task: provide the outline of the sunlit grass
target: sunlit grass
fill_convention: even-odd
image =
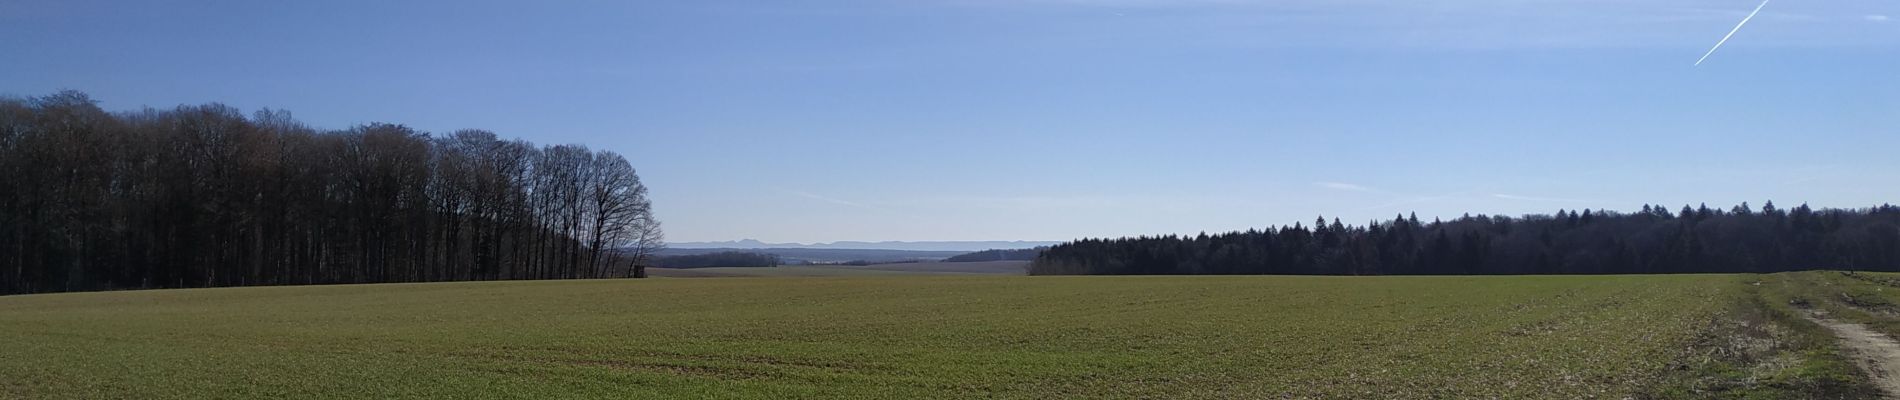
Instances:
[[[1194,398],[1276,397],[1437,398],[1621,398],[1647,386],[1741,286],[1735,276],[1484,277],[850,277],[508,282],[173,290],[0,297],[0,398],[296,398],[815,397],[897,398],[990,396],[1018,398],[1115,397]]]
[[[647,273],[654,277],[823,277],[934,275],[954,274],[945,272],[913,271],[895,271],[845,267],[819,266],[779,266],[775,267],[717,267],[684,269],[650,268]]]

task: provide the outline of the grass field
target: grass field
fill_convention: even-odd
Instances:
[[[679,277],[697,278],[702,277],[812,277],[891,276],[932,275],[936,273],[875,270],[860,268],[825,266],[780,266],[776,267],[719,267],[678,269],[668,268],[648,268],[649,276],[670,278]]]
[[[924,272],[1001,275],[1027,275],[1029,261],[983,261],[981,262],[926,262],[883,264],[864,266],[840,266],[846,268],[852,268],[907,272]]]
[[[1012,397],[1405,397],[1622,398],[1650,386],[1723,306],[1744,287],[1735,276],[1500,277],[858,277],[507,282],[169,290],[0,297],[0,396],[28,398],[440,397],[471,398],[636,397]]]
[[[943,276],[548,281],[166,290],[0,297],[0,398],[373,398],[404,397],[501,398],[732,398],[1095,397],[1622,398],[1682,389],[1679,363],[1750,288],[1738,275],[1491,277],[1011,277]]]
[[[1767,281],[1777,302],[1795,304],[1804,308],[1817,311],[1831,318],[1866,325],[1889,336],[1900,337],[1900,273],[1859,272],[1851,274],[1827,273],[1788,274],[1776,275],[1782,278]]]
[[[767,267],[722,267],[678,269],[670,268],[648,268],[649,276],[660,277],[822,277],[869,276],[944,275],[1026,275],[1027,261],[995,261],[991,262],[927,262],[880,264],[862,266],[840,265],[806,265]]]

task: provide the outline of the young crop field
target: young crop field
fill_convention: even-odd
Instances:
[[[1780,279],[1765,280],[1771,289],[1770,294],[1785,303],[1793,304],[1827,318],[1866,325],[1889,336],[1900,337],[1900,273],[1861,272],[1849,273],[1827,272],[1772,275]]]
[[[1685,361],[1752,291],[1748,275],[1393,277],[1057,277],[934,276],[548,281],[165,290],[0,297],[0,398],[814,398],[1077,398],[1561,398],[1683,397]]]
[[[936,275],[941,273],[922,271],[898,271],[878,270],[859,267],[837,266],[779,266],[775,267],[718,267],[696,268],[651,268],[647,270],[650,276],[672,278],[715,277],[826,277]]]
[[[649,275],[655,277],[823,277],[933,275],[1025,275],[1028,262],[1022,261],[994,261],[990,262],[924,262],[879,264],[859,266],[849,265],[800,265],[769,267],[718,267],[696,268],[648,268]]]

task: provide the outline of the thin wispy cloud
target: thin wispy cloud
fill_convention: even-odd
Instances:
[[[1129,196],[1073,195],[1022,195],[1018,196],[942,196],[931,199],[920,199],[919,202],[936,208],[949,205],[987,209],[1038,210],[1067,209],[1109,209],[1135,206],[1145,203],[1139,199]]]
[[[968,208],[992,210],[1014,210],[1030,212],[1046,212],[1054,210],[1113,210],[1132,209],[1155,210],[1169,209],[1186,210],[1225,207],[1264,207],[1268,205],[1251,198],[1204,195],[1129,194],[1125,195],[1027,195],[1005,196],[932,196],[897,202],[892,205],[901,208],[911,207],[930,208]]]
[[[1390,208],[1399,206],[1444,200],[1467,195],[1466,191],[1448,194],[1431,196],[1417,196],[1409,197],[1390,202],[1362,208],[1362,210],[1374,210]]]
[[[1372,193],[1380,192],[1379,190],[1366,186],[1348,183],[1336,182],[1315,182],[1314,185],[1320,187],[1328,189],[1344,191]]]
[[[1884,15],[1867,15],[1863,18],[1868,21],[1880,23],[1888,22],[1892,19],[1888,16]]]
[[[1120,19],[1116,29],[1067,29],[1065,34],[1042,37],[1046,41],[1111,42],[1123,44],[1151,41],[1173,45],[1240,47],[1374,46],[1398,45],[1474,49],[1710,46],[1704,35],[1715,26],[1733,26],[1752,10],[1735,8],[1737,0],[1683,0],[1663,2],[1632,0],[1445,0],[1398,2],[1372,0],[926,0],[929,5],[983,8],[987,13],[1026,9],[1075,15],[1085,28],[1103,28],[1095,18]],[[1888,44],[1900,41],[1894,35],[1844,35],[1828,23],[1859,19],[1874,10],[1860,4],[1803,4],[1764,10],[1749,18],[1775,23],[1776,35],[1750,42],[1781,46],[1796,45]],[[1130,36],[1124,30],[1157,26],[1177,27],[1163,34]]]
[[[1581,203],[1587,203],[1591,200],[1578,199],[1560,198],[1516,195],[1508,194],[1492,194],[1492,197],[1501,199],[1525,201],[1548,202]]]

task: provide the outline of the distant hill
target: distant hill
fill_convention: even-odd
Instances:
[[[684,249],[864,249],[887,250],[970,252],[991,249],[1018,249],[1050,246],[1061,243],[1053,241],[918,241],[914,242],[898,241],[865,242],[859,241],[845,241],[809,244],[791,243],[768,243],[750,239],[733,241],[705,242],[685,242],[669,243],[668,247]]]
[[[1027,249],[995,249],[968,253],[955,256],[942,260],[946,262],[979,262],[1002,261],[1032,261],[1048,247],[1038,247]]]

